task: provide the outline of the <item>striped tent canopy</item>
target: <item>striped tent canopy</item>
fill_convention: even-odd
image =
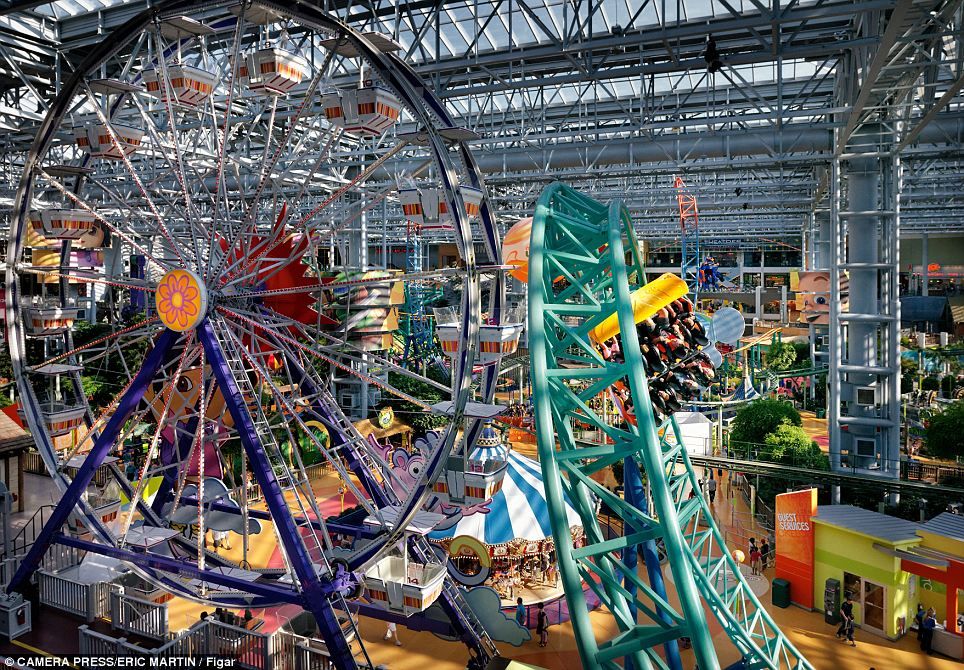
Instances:
[[[473,460],[508,459],[508,466],[500,491],[494,495],[487,514],[477,513],[463,518],[451,528],[429,533],[428,537],[433,540],[443,540],[466,534],[488,545],[504,544],[516,539],[539,541],[552,536],[549,514],[540,466],[538,462],[510,451],[505,455],[505,446],[479,447],[469,456]],[[581,519],[566,498],[566,513],[569,527],[581,526]]]

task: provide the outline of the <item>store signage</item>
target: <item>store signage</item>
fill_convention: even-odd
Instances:
[[[813,606],[814,552],[814,525],[811,519],[816,515],[817,503],[817,489],[806,490],[776,495],[775,519],[776,577],[786,579],[791,585],[790,591],[792,602],[811,610]]]

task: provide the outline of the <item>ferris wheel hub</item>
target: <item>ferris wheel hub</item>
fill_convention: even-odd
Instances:
[[[183,269],[175,269],[169,271],[163,276],[158,285],[155,298],[157,314],[164,326],[176,332],[186,332],[195,328],[207,314],[208,306],[208,295],[206,287],[200,277],[192,271]]]

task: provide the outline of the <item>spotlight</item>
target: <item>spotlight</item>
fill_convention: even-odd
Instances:
[[[717,49],[716,43],[713,37],[708,35],[706,46],[703,54],[703,58],[707,65],[707,72],[714,73],[720,70],[722,66],[719,53]]]

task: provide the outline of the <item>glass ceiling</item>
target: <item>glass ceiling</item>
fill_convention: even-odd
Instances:
[[[129,4],[144,4],[143,0],[57,0],[57,1],[36,7],[32,11],[38,14],[56,19],[70,18],[102,10],[111,7]]]

